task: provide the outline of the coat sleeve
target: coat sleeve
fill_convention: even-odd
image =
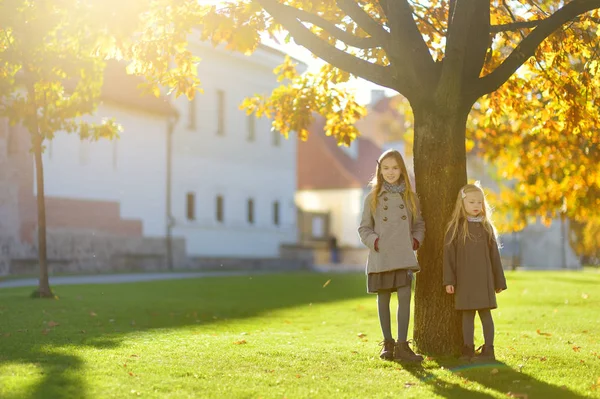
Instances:
[[[425,223],[422,217],[420,209],[420,203],[415,193],[416,214],[413,219],[412,228],[411,232],[413,237],[418,240],[420,245],[422,245],[424,240],[425,232]]]
[[[507,285],[503,269],[497,241],[495,236],[491,242],[488,241],[488,245],[490,249],[490,256],[494,281],[495,289],[507,289]]]
[[[360,237],[361,242],[365,245],[372,250],[375,250],[374,245],[375,241],[378,237],[374,230],[374,219],[371,210],[370,205],[370,201],[371,195],[368,195],[364,201],[362,215],[360,225],[358,229],[358,233]]]
[[[450,235],[451,234],[447,233],[444,241],[443,260],[443,285],[445,286],[449,285],[456,286],[456,240],[450,242]]]

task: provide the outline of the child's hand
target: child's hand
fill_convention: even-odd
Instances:
[[[454,294],[454,286],[452,285],[447,285],[446,288],[446,292],[449,294]]]
[[[495,290],[496,293],[500,293],[505,289],[499,288]]]
[[[379,238],[377,238],[374,243],[374,248],[376,252],[379,252],[378,244]]]
[[[413,251],[419,250],[418,249],[420,245],[419,241],[417,239],[413,238]]]

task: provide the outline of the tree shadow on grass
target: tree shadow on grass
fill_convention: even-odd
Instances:
[[[121,284],[53,287],[59,300],[27,299],[30,288],[0,289],[0,366],[12,364],[34,364],[40,371],[40,379],[25,398],[20,392],[19,399],[34,398],[90,398],[83,375],[84,360],[67,347],[93,347],[99,349],[110,349],[119,347],[128,334],[158,329],[177,328],[226,322],[259,316],[290,307],[306,306],[306,312],[319,312],[314,305],[343,301],[365,296],[364,276],[359,274],[323,274],[291,273],[287,274],[200,278]],[[0,396],[10,398],[11,394],[0,387]]]
[[[468,388],[455,383],[444,380],[435,375],[419,364],[412,365],[403,365],[403,368],[410,373],[423,384],[426,384],[433,388],[434,392],[440,396],[447,398],[485,399],[492,397],[491,395],[481,392],[470,390]]]
[[[544,382],[524,373],[520,372],[501,362],[479,363],[462,363],[454,359],[441,359],[437,361],[438,365],[451,372],[463,380],[466,386],[462,386],[444,381],[420,366],[407,367],[406,370],[410,372],[421,381],[431,385],[437,393],[444,397],[451,398],[472,398],[489,397],[489,395],[469,389],[468,382],[474,382],[505,395],[511,393],[512,397],[523,398],[570,398],[577,399],[585,397],[565,387],[561,387]]]

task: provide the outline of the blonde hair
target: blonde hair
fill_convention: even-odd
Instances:
[[[381,164],[385,159],[390,158],[395,159],[399,166],[401,171],[401,179],[404,180],[406,187],[403,197],[406,204],[411,213],[413,220],[417,217],[417,204],[416,195],[412,189],[406,167],[402,155],[396,150],[391,149],[384,152],[378,159],[375,174],[369,184],[371,187],[370,195],[371,193],[370,207],[373,214],[374,214],[378,203],[378,195],[384,181],[381,171]]]
[[[450,233],[450,238],[446,245],[452,242],[460,236],[465,244],[467,237],[471,239],[472,238],[468,230],[468,223],[467,214],[464,205],[464,198],[468,193],[479,192],[482,196],[483,205],[482,212],[483,219],[481,223],[488,234],[490,243],[497,239],[496,236],[496,230],[491,220],[491,215],[492,211],[487,202],[485,196],[483,189],[478,184],[468,184],[460,188],[450,222],[447,227],[446,234]]]

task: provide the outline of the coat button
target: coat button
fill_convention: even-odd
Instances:
[[[386,204],[383,208],[384,210],[388,210],[388,206]]]
[[[387,221],[388,220],[386,216],[385,218],[384,216],[383,221]]]
[[[398,207],[400,207],[400,209],[404,209],[405,206],[402,204]]]
[[[402,218],[402,220],[406,220],[407,219],[406,215],[404,215],[400,218]]]
[[[383,201],[388,201],[388,198],[386,197],[382,198],[385,200]]]

